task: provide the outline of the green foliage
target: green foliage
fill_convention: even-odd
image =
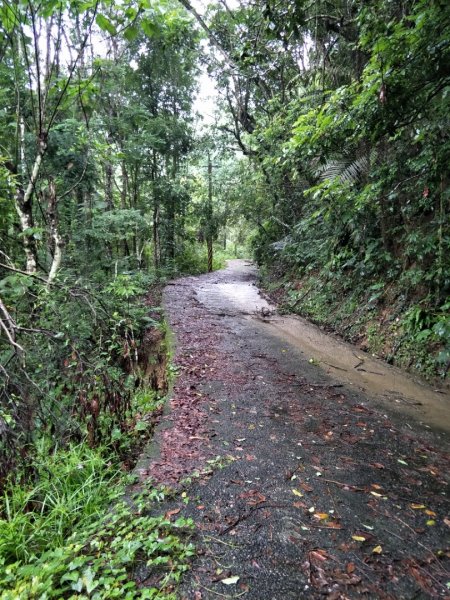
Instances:
[[[36,467],[38,486],[25,486],[11,482],[5,492],[1,508],[4,517],[0,520],[0,599],[5,600],[35,598],[89,597],[98,599],[121,598],[155,598],[169,600],[175,597],[171,590],[187,567],[189,557],[193,556],[193,547],[185,539],[192,527],[192,521],[181,518],[172,523],[163,517],[148,517],[140,511],[165,497],[160,491],[152,489],[128,502],[117,500],[123,493],[123,476],[119,476],[118,470],[107,463],[104,456],[97,451],[88,450],[84,444],[53,452],[49,458],[45,458],[45,449],[43,444]],[[138,587],[135,576],[144,569],[153,582],[151,587]]]
[[[28,561],[32,557],[55,547],[60,547],[75,528],[82,528],[100,518],[106,508],[118,495],[117,488],[120,478],[118,468],[108,464],[100,453],[89,448],[86,444],[72,445],[65,449],[52,448],[49,441],[43,437],[38,443],[33,463],[34,478],[21,484],[21,476],[11,477],[8,483],[5,487],[0,507],[0,560],[5,564]]]
[[[205,244],[201,245],[197,243],[185,243],[183,253],[176,258],[173,274],[189,274],[199,274],[207,271],[208,265],[207,249]],[[221,253],[220,246],[218,245],[214,245],[213,266],[213,270],[222,269],[225,265],[225,260]]]
[[[8,361],[9,378],[2,381],[2,410],[8,421],[3,420],[2,426],[4,434],[0,443],[0,451],[3,469],[7,468],[11,460],[17,460],[16,448],[30,442],[31,432],[52,432],[57,442],[72,436],[87,436],[91,445],[108,443],[115,430],[126,431],[139,408],[134,404],[134,392],[142,353],[141,348],[146,328],[159,327],[159,313],[157,308],[149,317],[147,308],[141,304],[140,296],[155,282],[154,277],[138,273],[118,275],[109,285],[92,286],[88,284],[72,286],[67,283],[49,292],[32,283],[32,279],[22,275],[10,275],[0,281],[1,294],[7,306],[15,306],[18,325],[26,325],[27,293],[32,292],[35,298],[33,304],[35,333],[23,332],[18,339],[26,351],[26,372],[18,356],[12,355],[7,342],[0,346],[2,361]]]
[[[421,344],[429,342],[438,344],[439,352],[435,358],[438,364],[442,369],[442,375],[445,376],[450,362],[450,302],[447,302],[441,306],[439,311],[435,311],[427,310],[418,305],[411,307],[405,314],[402,323],[405,330],[413,339],[417,344]]]
[[[89,236],[96,240],[100,239],[104,241],[115,242],[130,239],[139,233],[148,232],[148,225],[145,219],[140,212],[134,209],[117,209],[95,215],[92,220],[91,229],[86,232]]]
[[[129,299],[134,297],[138,295],[142,295],[145,291],[145,288],[141,286],[129,275],[119,275],[111,282],[107,288],[107,291],[109,291],[116,297],[120,299]]]
[[[400,5],[383,0],[347,4],[339,2],[267,2],[262,9],[254,5],[237,9],[232,17],[223,8],[212,9],[211,26],[232,59],[235,72],[218,59],[215,67],[227,94],[229,119],[224,129],[232,134],[259,177],[253,176],[253,190],[248,192],[257,231],[253,238],[254,255],[260,264],[270,265],[275,273],[308,280],[313,272],[320,282],[320,289],[305,297],[301,309],[320,321],[328,321],[326,302],[341,294],[343,304],[352,297],[352,290],[371,289],[369,305],[377,308],[383,304],[387,287],[403,298],[401,314],[420,303],[425,313],[444,313],[450,285],[449,177],[450,140],[447,124],[449,108],[449,8],[445,2],[405,2]],[[437,337],[431,325],[422,331],[421,345],[428,345],[428,354],[445,360],[446,334]]]

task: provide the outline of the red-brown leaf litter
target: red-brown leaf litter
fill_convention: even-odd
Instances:
[[[155,438],[160,451],[140,476],[176,487],[195,471],[198,475],[185,488],[185,500],[168,503],[166,515],[193,517],[196,527],[194,539],[198,553],[181,587],[181,599],[241,598],[259,600],[375,598],[390,599],[450,598],[448,477],[449,473],[448,436],[382,409],[366,394],[334,380],[299,351],[267,332],[263,320],[249,307],[246,311],[232,297],[237,284],[253,286],[254,269],[242,261],[233,261],[228,269],[212,274],[181,279],[166,287],[166,311],[177,340],[173,361],[178,371],[168,407]]]

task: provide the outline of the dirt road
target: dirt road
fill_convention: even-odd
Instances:
[[[448,407],[443,396],[421,387],[422,398],[417,401],[412,388],[392,387],[404,375],[394,370],[385,375],[386,388],[365,393],[361,388],[370,389],[369,384],[339,376],[338,362],[324,359],[323,353],[316,359],[311,348],[302,348],[302,336],[284,321],[284,334],[276,330],[271,310],[255,289],[255,269],[244,261],[232,261],[226,270],[203,276],[184,278],[169,285],[165,294],[168,319],[177,339],[174,361],[179,370],[168,412],[162,421],[156,437],[157,453],[140,463],[141,477],[176,486],[194,472],[198,474],[185,484],[185,498],[170,507],[174,514],[192,517],[196,525],[195,539],[198,555],[182,586],[181,599],[196,600],[239,597],[251,600],[282,600],[312,598],[445,598],[450,592],[449,552],[450,516],[448,497]],[[369,358],[354,350],[365,371],[376,371]],[[339,345],[334,357],[340,360],[344,351]]]

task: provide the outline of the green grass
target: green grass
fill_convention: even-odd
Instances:
[[[74,445],[48,452],[49,444],[43,441],[38,448],[34,468],[33,482],[23,483],[19,477],[7,484],[0,506],[0,600],[21,600],[61,598],[105,600],[111,598],[131,599],[142,598],[173,599],[175,586],[186,569],[193,550],[187,539],[192,526],[191,521],[181,518],[172,523],[163,516],[150,517],[143,514],[149,507],[164,498],[164,493],[150,487],[146,493],[126,502],[120,499],[124,496],[127,480],[116,465],[109,463],[104,452],[91,449],[84,444]],[[136,572],[144,572],[152,584],[141,588],[136,584]]]
[[[173,275],[180,274],[199,274],[207,272],[208,266],[208,257],[206,244],[196,244],[190,245],[186,245],[185,249],[182,255],[178,256],[175,261]],[[213,252],[213,270],[218,270],[224,268],[226,264],[226,260],[238,258],[248,258],[251,253],[244,245],[240,245],[228,244],[226,251],[221,244],[215,242]]]
[[[82,527],[98,517],[108,503],[112,502],[117,495],[114,490],[120,478],[118,468],[108,465],[100,453],[83,444],[70,446],[66,449],[57,449],[49,452],[48,441],[41,441],[33,465],[34,476],[31,481],[21,484],[20,479],[10,480],[5,489],[0,505],[2,517],[0,521],[0,557],[7,562],[25,561],[37,553],[44,552],[49,548],[62,545],[75,526]]]

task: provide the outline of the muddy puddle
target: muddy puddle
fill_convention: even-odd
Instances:
[[[242,260],[228,261],[228,268],[214,274],[213,278],[201,284],[197,291],[197,299],[210,309],[220,314],[232,316],[242,315],[249,319],[253,319],[261,330],[286,342],[286,353],[292,347],[303,353],[310,363],[315,364],[339,382],[367,394],[380,404],[404,416],[406,421],[413,419],[429,427],[450,433],[450,394],[448,390],[433,388],[408,374],[377,359],[354,346],[325,333],[319,328],[300,317],[277,315],[274,307],[262,298],[256,285],[256,269],[250,262]]]

